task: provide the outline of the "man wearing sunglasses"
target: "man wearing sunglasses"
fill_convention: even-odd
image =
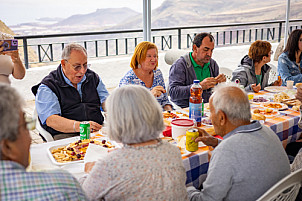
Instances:
[[[0,196],[1,200],[87,200],[87,199],[80,185],[74,177],[68,173],[63,171],[41,172],[27,172],[26,169],[29,163],[29,152],[31,141],[31,137],[28,128],[30,121],[26,121],[24,113],[22,110],[23,101],[15,89],[6,84],[0,83],[0,148]]]
[[[49,75],[44,78],[40,84],[33,86],[32,90],[36,97],[36,108],[40,122],[43,128],[53,135],[55,140],[74,136],[79,134],[80,121],[89,121],[91,129],[96,130],[100,129],[104,119],[101,112],[101,109],[105,109],[104,104],[106,99],[109,94],[105,86],[100,78],[96,73],[89,69],[89,65],[87,62],[87,53],[85,48],[77,44],[68,44],[63,50],[61,63],[56,70],[52,71]]]

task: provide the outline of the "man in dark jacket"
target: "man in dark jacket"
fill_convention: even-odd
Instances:
[[[104,108],[104,104],[106,99],[109,94],[105,86],[99,76],[94,72],[88,68],[90,64],[87,64],[87,53],[85,48],[77,44],[69,44],[63,49],[61,63],[56,70],[53,71],[41,81],[42,82],[32,88],[33,93],[36,95],[36,107],[40,122],[43,128],[53,135],[54,139],[59,139],[72,136],[79,134],[81,121],[89,121],[91,130],[99,130],[104,119],[100,110]]]
[[[169,74],[169,93],[172,101],[182,108],[190,106],[189,105],[190,90],[193,80],[199,79],[203,92],[202,96],[205,103],[207,103],[211,94],[211,89],[218,83],[227,81],[224,74],[219,74],[219,67],[215,60],[211,59],[214,46],[214,39],[212,35],[208,33],[200,33],[194,38],[193,43],[193,52],[188,53],[180,58],[171,66]]]

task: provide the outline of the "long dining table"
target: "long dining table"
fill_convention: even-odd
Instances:
[[[31,161],[27,171],[41,171],[59,169],[65,170],[69,172],[78,179],[85,175],[84,168],[84,161],[69,164],[67,163],[60,165],[55,164],[51,158],[52,157],[49,150],[50,148],[55,147],[62,145],[63,146],[70,143],[74,142],[80,139],[78,135],[77,137],[73,137],[59,140],[40,144],[33,144],[30,149]],[[182,156],[183,162],[185,169],[187,178],[186,183],[187,186],[194,185],[197,189],[202,183],[206,177],[210,159],[212,147],[204,146],[199,148],[196,152],[191,152],[187,153]]]
[[[74,142],[80,138],[78,137],[74,137],[41,144],[36,144],[32,145],[30,150],[31,156],[31,161],[29,169],[31,171],[35,171],[57,169],[63,169],[68,171],[72,174],[77,178],[79,178],[84,175],[84,163],[82,162],[77,163],[73,164],[58,165],[54,164],[50,158],[49,148],[60,145],[65,145],[69,143]],[[302,132],[302,130],[298,126],[298,122],[300,118],[300,112],[292,110],[291,108],[285,110],[279,111],[279,114],[267,119],[263,124],[271,128],[276,134],[285,148],[288,143],[298,140]],[[213,148],[211,147],[205,146],[203,147],[199,147],[198,151],[187,154],[182,156],[183,162],[186,172],[187,179],[185,184],[188,186],[192,185],[197,188],[203,183],[206,178],[210,159]],[[253,97],[262,96],[272,96],[275,94],[269,92],[263,91],[258,92],[260,93],[255,93]],[[251,104],[252,109],[260,107],[258,104]],[[183,111],[188,112],[188,109],[183,109]]]

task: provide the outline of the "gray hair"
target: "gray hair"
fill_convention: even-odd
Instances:
[[[164,130],[164,126],[161,106],[159,104],[152,94],[144,87],[136,85],[128,85],[120,88],[115,89],[111,95],[108,98],[106,102],[107,114],[107,118],[106,127],[108,127],[108,135],[110,139],[126,144],[139,143],[144,142],[158,138],[160,133]]]
[[[10,141],[15,141],[17,138],[19,133],[18,132],[18,124],[20,115],[20,111],[22,108],[24,104],[23,100],[17,91],[9,85],[8,84],[0,83],[0,92],[1,90],[0,97],[0,142],[5,139],[9,140]],[[0,147],[0,160],[1,158],[1,151],[2,149],[0,145]]]
[[[61,55],[62,60],[68,60],[70,59],[70,55],[73,50],[76,51],[82,51],[87,57],[87,52],[85,48],[82,46],[78,44],[72,43],[70,44],[69,44],[66,46],[64,48],[62,52],[62,57]]]
[[[227,83],[221,83],[216,86],[213,90],[214,92],[212,96],[212,103],[215,109],[215,111],[216,115],[219,110],[220,110],[224,112],[229,119],[232,124],[237,125],[241,123],[243,121],[250,121],[251,118],[250,105],[247,94],[246,94],[244,90],[239,87],[238,84],[231,82]],[[244,94],[238,94],[238,96],[234,95],[234,93],[230,93],[234,90],[234,87],[236,87],[235,89],[239,90]]]

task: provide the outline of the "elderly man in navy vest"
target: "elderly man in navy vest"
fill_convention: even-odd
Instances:
[[[96,73],[89,69],[89,65],[87,62],[87,53],[85,48],[77,44],[68,44],[63,50],[61,63],[56,70],[53,71],[47,76],[37,85],[33,86],[32,90],[36,97],[36,102],[35,102],[38,115],[42,127],[52,134],[55,140],[74,136],[79,134],[80,121],[89,121],[91,130],[99,130],[102,126],[104,118],[102,115],[101,110],[105,110],[104,105],[106,99],[109,94],[100,77]]]

